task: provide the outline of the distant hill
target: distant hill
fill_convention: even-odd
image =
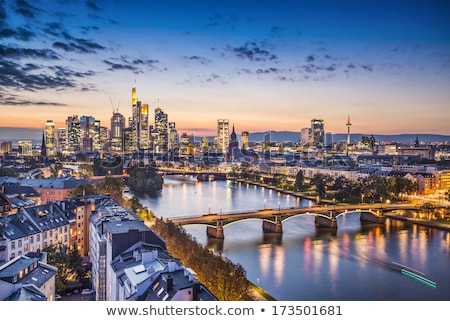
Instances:
[[[395,142],[403,144],[413,144],[418,137],[419,142],[429,143],[432,142],[450,142],[450,135],[424,134],[399,134],[397,135],[373,135],[378,142],[388,143]],[[267,141],[278,142],[298,142],[300,139],[300,132],[284,131],[268,131],[266,132],[249,133],[249,137],[250,141],[257,142]],[[363,136],[369,137],[373,134],[351,134],[350,137],[351,142],[360,142]],[[333,134],[332,136],[333,142],[346,141],[347,139],[347,134]]]
[[[386,143],[395,142],[403,144],[413,144],[418,136],[419,141],[424,143],[437,142],[450,142],[450,135],[424,134],[410,134],[388,135],[374,135],[376,141]],[[32,140],[33,144],[40,144],[42,139],[42,129],[30,128],[22,128],[0,127],[0,141],[11,141],[15,144],[20,140]],[[250,141],[255,142],[261,142],[265,141],[276,142],[298,142],[300,139],[300,132],[288,131],[266,131],[264,132],[260,132],[250,133],[249,136]],[[333,134],[332,136],[333,142],[346,141],[348,135],[344,133],[342,134]],[[356,133],[350,135],[352,143],[360,141],[363,136],[369,137],[373,134],[360,134]],[[214,137],[208,137],[210,142],[214,141]],[[238,140],[240,140],[240,134],[238,134]],[[199,140],[200,136],[196,139]]]

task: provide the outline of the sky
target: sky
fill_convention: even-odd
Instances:
[[[93,116],[108,128],[113,110],[117,109],[127,118],[131,116],[131,90],[135,85],[139,101],[149,104],[151,113],[157,107],[161,107],[182,134],[215,135],[218,119],[228,119],[238,133],[274,130],[300,131],[310,125],[312,119],[323,119],[326,132],[345,133],[347,120],[350,116],[352,133],[379,134],[426,133],[450,135],[450,2],[445,0],[404,1],[264,0],[152,1],[0,0],[0,127],[23,127],[42,128],[47,120],[52,120],[61,128],[69,115]]]

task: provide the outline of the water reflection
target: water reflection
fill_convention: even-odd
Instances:
[[[205,226],[185,226],[187,231],[208,248],[240,264],[246,269],[248,278],[259,285],[279,300],[450,300],[450,289],[444,285],[450,284],[450,233],[393,220],[387,219],[384,225],[362,224],[357,213],[348,213],[338,218],[338,229],[322,229],[315,226],[313,216],[301,216],[292,218],[283,222],[283,234],[263,233],[260,221],[243,221],[224,228],[225,240],[207,238]],[[142,197],[142,203],[163,217],[199,215],[211,208],[211,212],[218,212],[220,207],[225,212],[261,209],[266,199],[266,206],[272,208],[310,205],[310,201],[245,184],[230,185],[223,182],[179,183],[166,180],[163,192],[155,198]],[[423,272],[429,278],[438,284],[434,289],[402,274],[393,261]]]

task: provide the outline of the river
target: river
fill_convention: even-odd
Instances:
[[[287,301],[313,300],[318,301],[336,300],[341,301],[409,301],[413,300],[426,301],[450,301],[450,232],[430,228],[395,220],[387,219],[385,225],[361,224],[358,213],[349,213],[338,218],[338,229],[317,229],[312,216],[295,217],[283,222],[283,234],[265,234],[262,230],[262,222],[258,220],[241,221],[224,228],[225,240],[209,239],[206,234],[206,227],[199,225],[185,226],[186,230],[202,244],[246,268],[248,279],[262,288],[278,300]],[[171,179],[166,177],[162,192],[155,196],[137,195],[143,205],[148,207],[159,217],[169,218],[213,213],[242,211],[269,208],[305,207],[313,205],[312,201],[280,193],[270,189],[246,184],[227,181],[200,182]]]

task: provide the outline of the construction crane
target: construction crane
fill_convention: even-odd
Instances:
[[[110,97],[110,101],[113,113],[118,112],[121,100],[120,102],[119,100],[119,102],[116,109],[114,109],[113,102],[111,96]]]

